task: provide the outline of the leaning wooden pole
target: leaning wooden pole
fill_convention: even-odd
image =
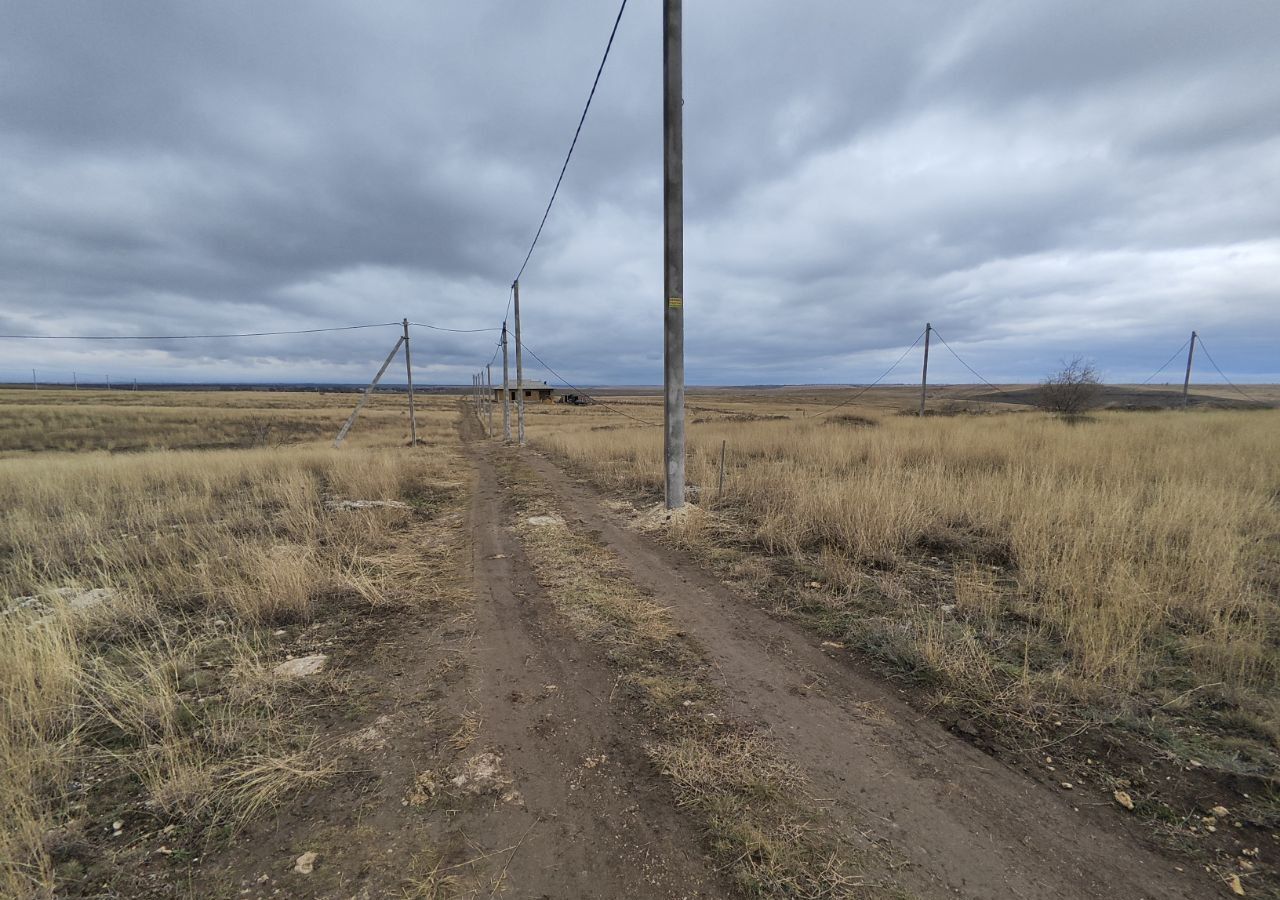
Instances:
[[[368,401],[377,385],[389,367],[404,342],[404,338],[400,337],[387,357],[376,375],[364,392],[349,418],[346,421],[335,438],[334,443],[335,448],[340,447],[343,441],[354,424],[362,408]]]

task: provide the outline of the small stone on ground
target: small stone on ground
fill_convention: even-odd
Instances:
[[[309,656],[301,657],[284,661],[276,666],[273,671],[275,675],[285,678],[307,677],[320,673],[327,666],[328,656],[324,654],[316,654]]]

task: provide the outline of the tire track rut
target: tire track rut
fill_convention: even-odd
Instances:
[[[901,882],[923,896],[1039,900],[1112,900],[1117,897],[1157,900],[1189,900],[1219,893],[1206,877],[1176,872],[1174,864],[1121,831],[1093,822],[1064,798],[946,732],[940,725],[922,717],[888,689],[821,650],[815,638],[743,601],[683,554],[655,545],[602,509],[597,493],[571,481],[557,465],[533,452],[522,457],[558,496],[574,525],[596,531],[637,583],[667,603],[676,622],[699,642],[723,677],[727,700],[734,715],[763,724],[833,803],[857,818],[882,822],[882,833],[911,863]]]

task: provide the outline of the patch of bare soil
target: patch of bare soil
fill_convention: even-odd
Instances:
[[[642,751],[644,736],[608,702],[613,683],[607,664],[591,649],[544,625],[551,613],[510,526],[514,524],[486,460],[478,458],[478,485],[464,518],[450,522],[453,538],[466,544],[466,588],[452,605],[412,607],[356,621],[332,648],[325,674],[339,689],[342,703],[316,702],[321,730],[339,744],[338,774],[326,787],[306,792],[237,840],[233,848],[206,860],[197,896],[268,898],[618,897],[693,898],[726,896],[692,832]]]
[[[864,672],[851,654],[749,604],[685,555],[658,544],[629,527],[618,513],[606,511],[594,491],[570,480],[553,463],[529,453],[526,460],[557,495],[570,526],[595,531],[636,582],[668,604],[675,622],[703,647],[720,675],[731,714],[764,727],[791,760],[802,768],[835,814],[878,823],[877,830],[908,863],[901,880],[920,896],[1054,898],[1184,898],[1232,895],[1232,885],[1199,867],[1155,851],[1113,811],[1118,801],[1098,794],[1096,784],[1039,781],[975,747],[911,706],[905,693]]]
[[[637,585],[593,531],[568,525],[550,492],[515,452],[497,453],[499,478],[522,523],[517,528],[528,562],[554,608],[554,621],[584,645],[601,648],[616,676],[608,698],[623,715],[641,725],[645,755],[673,792],[675,803],[696,826],[717,869],[741,895],[766,897],[905,898],[895,880],[896,862],[871,833],[869,824],[847,816],[833,818],[811,783],[757,726],[729,715],[720,698],[719,675],[694,639],[676,627],[663,601]],[[533,524],[543,519],[556,522],[554,526]]]
[[[480,475],[471,521],[476,561],[477,633],[473,690],[469,699],[481,722],[472,745],[502,756],[519,798],[494,815],[457,825],[483,838],[485,846],[520,846],[503,864],[506,892],[516,897],[718,897],[724,895],[688,824],[674,808],[669,792],[652,771],[642,751],[645,736],[609,702],[615,685],[605,661],[594,651],[547,625],[553,613],[509,525],[515,519],[504,504],[491,463],[482,456],[477,459]]]

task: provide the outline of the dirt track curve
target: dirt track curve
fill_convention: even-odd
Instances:
[[[182,893],[158,885],[154,897],[201,896],[257,898],[505,897],[526,900],[725,898],[736,896],[722,865],[714,861],[696,820],[678,807],[673,789],[644,751],[652,737],[617,690],[619,675],[598,645],[576,639],[523,551],[515,508],[501,487],[499,470],[517,451],[471,437],[463,424],[464,443],[476,477],[468,504],[430,522],[435,538],[458,549],[457,604],[387,612],[361,623],[335,656],[333,669],[348,701],[326,716],[321,728],[346,752],[338,779],[297,798],[251,831],[238,849],[211,857],[209,866],[228,891]],[[652,595],[711,664],[725,715],[768,732],[780,755],[803,771],[827,815],[849,824],[901,863],[870,876],[899,885],[913,897],[1036,900],[1184,900],[1230,895],[1203,870],[1162,857],[1128,834],[1110,810],[1074,809],[1072,799],[982,753],[910,708],[891,687],[859,670],[857,660],[744,601],[687,557],[631,529],[596,493],[532,450],[519,451],[523,471],[550,491],[569,528],[608,548],[639,595]],[[493,790],[453,790],[480,762],[497,772]],[[293,860],[307,850],[319,853],[314,873],[296,873]]]
[[[1186,874],[1120,830],[1089,819],[1063,797],[965,743],[910,708],[889,689],[824,651],[817,640],[745,603],[684,555],[655,544],[605,509],[596,493],[570,478],[552,462],[530,451],[524,459],[558,496],[574,527],[595,531],[637,582],[669,606],[677,624],[699,643],[723,677],[725,693],[736,717],[766,726],[787,755],[807,772],[819,794],[858,820],[879,823],[878,839],[887,840],[909,863],[898,879],[920,897],[1013,898],[1048,900],[1075,898],[1202,898],[1222,891],[1200,873]],[[497,561],[478,549],[477,572],[482,597],[491,597],[492,643],[529,640],[510,631],[537,633],[536,605],[519,615],[508,603],[503,584],[520,583],[519,553]],[[597,710],[600,718],[583,721],[577,743],[625,744],[625,735],[609,735],[611,724],[598,696],[599,682],[577,682],[561,667],[562,702],[583,712]],[[488,449],[473,444],[481,475],[474,525],[485,549],[516,548],[499,537],[510,524],[493,492]],[[571,660],[581,652],[568,637],[542,636],[559,644],[540,657]],[[644,759],[623,759],[640,767],[628,780],[641,789],[649,785]],[[674,868],[689,861],[682,849],[669,861]],[[493,673],[495,691],[507,689],[501,672]],[[635,890],[618,896],[667,896]],[[636,795],[642,809],[663,815]],[[606,891],[563,896],[614,896]],[[670,827],[661,819],[649,821],[652,828]],[[681,838],[666,845],[687,848]]]

